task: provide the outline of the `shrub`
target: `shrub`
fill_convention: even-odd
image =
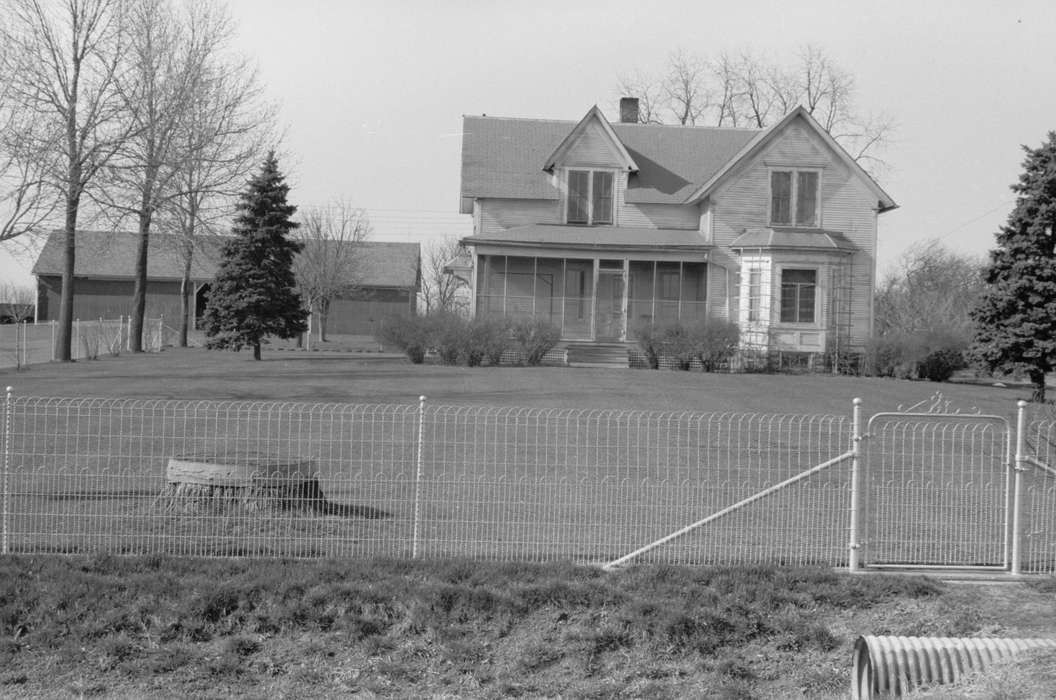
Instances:
[[[509,324],[506,319],[498,318],[478,318],[470,322],[468,326],[465,359],[466,364],[471,367],[478,366],[486,359],[490,365],[495,366],[499,365],[503,354],[510,344],[509,337]]]
[[[722,319],[711,319],[698,326],[693,334],[697,341],[696,356],[701,363],[703,370],[710,372],[728,361],[738,350],[740,338],[739,327],[733,322]]]
[[[382,344],[394,347],[405,353],[412,363],[421,364],[424,360],[425,354],[431,340],[431,324],[427,317],[413,316],[391,316],[382,320],[376,333],[376,339]]]
[[[632,334],[646,358],[649,369],[658,369],[659,365],[659,358],[661,350],[661,334],[656,329],[652,323],[647,322],[636,325],[632,330]]]
[[[904,379],[929,379],[933,381],[947,381],[954,372],[967,366],[964,351],[968,341],[954,334],[939,332],[922,332],[918,333],[893,333],[871,339],[866,347],[865,360],[867,374]]]
[[[530,366],[536,366],[540,364],[545,354],[555,346],[560,341],[560,329],[551,323],[538,319],[526,319],[513,322],[511,326],[514,347],[520,355],[524,363]]]
[[[685,326],[678,322],[672,322],[661,327],[659,331],[662,354],[672,359],[679,370],[688,371],[697,352],[697,340],[691,328]]]
[[[436,350],[442,365],[456,365],[467,351],[469,322],[461,316],[448,312],[437,312],[426,317],[428,329],[428,345]]]

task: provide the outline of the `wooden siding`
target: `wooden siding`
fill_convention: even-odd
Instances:
[[[591,120],[557,165],[561,167],[586,167],[623,168],[625,162],[617,147],[601,125],[595,120]]]
[[[563,224],[559,202],[543,200],[488,199],[479,201],[479,231],[475,231],[476,234],[493,234],[514,227],[533,224]]]
[[[74,287],[73,315],[75,319],[87,320],[100,318],[113,319],[130,315],[132,308],[132,297],[134,285],[133,280],[103,280],[76,278]],[[147,286],[146,317],[151,318],[165,317],[170,325],[175,325],[180,317],[180,283],[176,281],[162,281],[150,280]],[[62,285],[61,277],[39,276],[38,281],[38,321],[58,320]]]
[[[630,227],[640,227],[670,229],[699,230],[700,211],[697,206],[668,205],[660,204],[628,204],[624,202],[619,217],[620,225]]]
[[[823,142],[801,122],[795,121],[764,151],[738,168],[731,179],[710,196],[715,245],[727,250],[730,243],[748,228],[763,228],[769,225],[769,174],[772,168],[808,167],[821,169],[821,225],[826,229],[842,232],[859,250],[852,256],[851,343],[857,346],[863,345],[871,332],[873,280],[876,244],[876,198],[865,183],[834,154],[830,152]],[[791,253],[775,251],[773,263],[780,265],[795,261],[810,261],[820,267],[840,258],[831,254]],[[712,259],[722,265],[725,261],[725,255],[718,249]],[[818,282],[827,281],[827,271]]]

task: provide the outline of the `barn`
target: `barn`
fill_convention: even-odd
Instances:
[[[327,324],[328,334],[372,335],[375,324],[387,315],[414,315],[420,280],[420,244],[412,243],[368,241],[354,244],[362,248],[357,254],[357,284],[353,291],[337,299],[331,304]],[[127,316],[131,312],[138,233],[105,231],[78,231],[76,238],[74,317],[81,320]],[[153,233],[149,244],[146,316],[150,318],[164,317],[166,326],[176,327],[181,313],[181,289],[187,251],[183,237],[162,233]],[[32,270],[37,282],[37,321],[58,320],[65,250],[64,231],[53,231],[48,237]],[[190,276],[194,301],[189,310],[192,329],[204,313],[210,286],[221,258],[221,249],[226,236],[199,236],[194,239],[190,264]]]

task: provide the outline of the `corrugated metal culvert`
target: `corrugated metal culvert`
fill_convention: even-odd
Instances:
[[[853,655],[852,695],[855,700],[868,700],[885,697],[897,697],[919,686],[951,683],[967,672],[984,668],[992,662],[1028,649],[1048,647],[1056,648],[1056,639],[959,638],[873,636],[863,636],[856,639]]]

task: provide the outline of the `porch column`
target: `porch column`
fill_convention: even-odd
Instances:
[[[627,342],[629,321],[628,315],[629,307],[628,301],[629,295],[629,258],[623,258],[623,283],[621,307],[621,311],[623,322],[622,326],[621,340]]]
[[[593,283],[591,300],[592,304],[590,328],[590,336],[591,340],[596,341],[596,321],[598,300],[597,293],[597,289],[600,265],[600,259],[596,256],[593,260]]]
[[[470,275],[471,278],[470,283],[471,295],[470,306],[470,318],[476,318],[477,312],[478,275],[479,263],[479,255],[474,246],[472,254],[472,265]]]

